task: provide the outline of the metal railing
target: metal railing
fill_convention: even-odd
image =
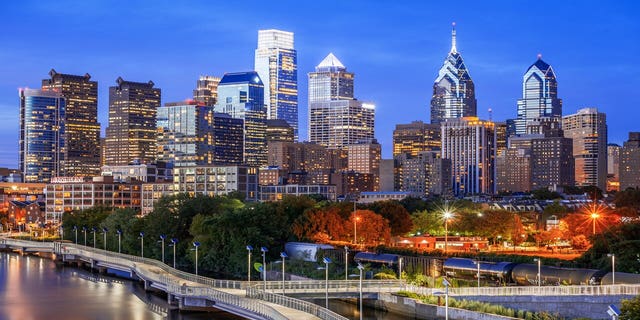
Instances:
[[[328,309],[313,303],[281,295],[263,291],[255,287],[247,287],[246,291],[247,293],[247,297],[258,299],[283,306],[289,308],[301,311],[315,316],[321,319],[328,320],[346,320],[349,319],[336,313]]]
[[[284,287],[286,292],[294,293],[315,292],[321,290],[324,292],[328,287],[328,291],[333,292],[355,292],[359,291],[359,280],[332,280],[328,281],[322,280],[302,280],[300,281],[284,281]],[[396,292],[404,289],[404,282],[397,280],[364,280],[362,283],[362,290],[367,293]],[[283,281],[267,281],[266,283],[255,280],[252,284],[253,288],[262,289],[266,288],[267,291],[272,291],[277,292],[282,289]]]
[[[554,296],[577,295],[590,295],[594,296],[617,295],[640,295],[640,285],[595,285],[593,286],[577,285],[575,286],[517,286],[495,287],[467,287],[449,288],[449,294],[453,296]],[[403,290],[425,295],[431,295],[444,289],[439,288],[431,288],[408,285]]]

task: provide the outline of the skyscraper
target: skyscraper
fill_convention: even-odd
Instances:
[[[457,50],[456,45],[456,31],[454,22],[452,30],[452,44],[451,49],[441,68],[433,86],[433,94],[431,102],[431,123],[434,124],[440,123],[448,119],[477,116],[477,102],[475,96],[474,84],[465,65],[461,55]]]
[[[241,164],[243,160],[243,120],[234,118],[226,114],[214,112],[212,106],[201,105],[197,102],[176,102],[166,104],[158,109],[157,116],[158,138],[158,160],[173,163],[174,167],[214,164],[219,165]]]
[[[441,136],[440,126],[437,124],[428,124],[421,121],[414,121],[408,124],[397,124],[393,133],[393,155],[396,156],[402,153],[407,153],[413,156],[417,156],[419,152],[441,150]]]
[[[358,141],[374,138],[374,127],[375,105],[356,100],[353,95],[353,74],[347,72],[345,67],[333,54],[329,54],[316,68],[315,72],[309,73],[309,140],[329,148],[343,148]]]
[[[582,108],[575,114],[564,116],[562,122],[565,137],[573,139],[573,155],[575,159],[575,178],[577,186],[596,186],[602,190],[606,190],[607,164],[607,131],[606,116],[604,113],[598,112],[597,108]]]
[[[161,90],[154,87],[154,82],[143,83],[126,81],[119,77],[116,81],[117,85],[109,88],[109,125],[106,130],[105,150],[105,165],[125,165],[130,163],[134,160],[138,160],[142,163],[150,163],[154,161],[157,153],[156,142],[156,113],[161,101]]]
[[[348,160],[348,170],[366,174],[372,174],[374,178],[374,189],[369,191],[379,191],[380,164],[381,158],[381,145],[374,139],[370,139],[368,140],[362,140],[347,146]]]
[[[619,188],[623,191],[629,188],[636,188],[640,187],[640,132],[629,132],[629,136],[628,141],[624,142],[623,146],[620,151],[619,174],[619,182],[620,180]]]
[[[49,72],[50,78],[42,80],[42,89],[48,91],[55,91],[61,93],[65,99],[65,117],[66,153],[63,171],[66,176],[95,176],[100,174],[100,126],[97,116],[98,82],[90,80],[90,74],[80,75],[60,74],[53,69]]]
[[[516,134],[525,134],[529,124],[533,119],[541,117],[562,117],[562,100],[558,98],[556,76],[552,67],[541,59],[541,55],[538,55],[538,60],[528,68],[523,77],[522,90],[522,98],[517,101],[517,119],[515,120]]]
[[[476,194],[492,194],[495,190],[495,151],[496,135],[494,122],[480,120],[476,117],[464,117],[455,119],[449,119],[441,124],[442,128],[442,158],[451,160],[452,189],[454,195],[458,196]]]
[[[620,185],[620,176],[619,165],[620,161],[621,147],[617,144],[611,143],[607,145],[607,191],[619,191]]]
[[[48,183],[54,177],[64,175],[66,148],[65,123],[64,123],[66,107],[65,99],[61,93],[53,91],[22,89],[19,91],[20,101],[20,118],[19,165],[24,177],[24,182],[31,182]]]
[[[193,99],[198,102],[207,106],[214,106],[217,101],[217,87],[221,79],[222,78],[217,77],[204,75],[198,79],[196,89],[193,90]]]
[[[232,118],[244,119],[244,163],[253,166],[261,167],[267,164],[266,121],[267,116],[264,101],[264,88],[263,83],[257,72],[251,70],[250,72],[228,73],[223,76],[218,86],[218,102],[215,107],[215,111],[229,114]]]
[[[255,63],[254,67],[264,84],[264,101],[267,106],[267,119],[281,119],[286,121],[294,130],[294,134],[296,141],[298,136],[298,98],[297,75],[297,53],[294,47],[294,34],[291,32],[272,29],[268,30],[259,30],[258,37],[258,45],[255,51]]]

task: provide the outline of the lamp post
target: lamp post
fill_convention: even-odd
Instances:
[[[117,229],[116,232],[118,236],[118,253],[121,253],[121,239],[122,231],[119,229]]]
[[[84,235],[84,246],[88,245],[87,244],[87,242],[86,235],[87,229],[84,225],[82,228],[82,231]]]
[[[93,247],[96,248],[96,233],[97,229],[94,227],[92,227],[93,239]]]
[[[402,265],[403,259],[401,256],[398,261],[398,269],[399,279],[402,280]]]
[[[171,245],[173,248],[173,267],[175,270],[176,266],[176,247],[178,240],[177,238],[171,238],[170,241],[171,241]]]
[[[606,256],[611,258],[612,268],[612,285],[615,285],[615,254],[606,254],[608,255]]]
[[[77,226],[74,225],[73,228],[75,235],[75,243],[77,246],[78,242],[78,237],[77,233],[78,229]]]
[[[103,234],[103,239],[104,249],[106,252],[107,248],[107,242],[106,238],[108,230],[106,227],[104,227],[102,228]]]
[[[596,233],[596,219],[599,218],[599,214],[597,212],[593,212],[592,214],[591,212],[592,224],[592,230],[594,236]]]
[[[452,213],[448,211],[445,211],[443,215],[445,220],[445,244],[444,251],[446,255],[448,248],[448,221],[450,217],[451,219]]]
[[[360,320],[364,319],[363,318],[363,295],[362,290],[363,274],[364,266],[360,263],[358,262],[357,268],[359,269],[359,316]]]
[[[200,246],[200,242],[195,241],[194,243],[193,241],[193,245],[195,248],[195,271],[196,277],[198,274],[198,247]]]
[[[329,268],[328,266],[330,262],[331,264],[331,259],[327,257],[323,257],[323,261],[325,264],[325,308],[328,308],[328,272]]]
[[[159,236],[161,240],[160,239],[161,245],[161,254],[163,265],[165,262],[165,243],[166,235],[162,234]]]
[[[475,261],[474,262],[475,266],[476,264],[477,270],[477,287],[480,288],[480,262],[481,261],[477,260]]]
[[[348,256],[349,250],[348,246],[346,246],[344,247],[345,251],[345,280],[348,281]]]
[[[265,247],[261,247],[262,259],[263,257],[262,274],[264,287],[264,291],[266,295],[266,252],[268,252],[268,249]]]
[[[537,274],[537,283],[540,288],[541,284],[541,258],[534,258],[534,262],[537,262],[538,271]]]
[[[289,256],[285,253],[287,252],[282,252],[281,251],[280,256],[282,259],[282,287],[283,295],[285,295],[285,259]]]
[[[449,281],[445,278],[446,279],[443,279],[442,283],[445,287],[445,320],[446,320],[450,319],[448,317],[448,296],[449,286],[451,285]]]
[[[62,225],[61,224],[59,229],[60,233],[60,239],[63,240],[64,240],[64,226]],[[2,229],[2,225],[0,225],[0,229]]]
[[[246,249],[248,253],[248,258],[247,262],[248,268],[247,276],[247,280],[250,284],[251,278],[251,256],[253,248],[251,245],[247,245],[246,248]]]
[[[140,235],[141,243],[141,257],[145,258],[144,257],[144,232],[141,231],[139,234]]]

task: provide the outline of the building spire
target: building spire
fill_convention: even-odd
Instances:
[[[456,24],[454,21],[452,24],[452,44],[451,48],[450,53],[457,53],[456,44],[456,30],[455,28]]]

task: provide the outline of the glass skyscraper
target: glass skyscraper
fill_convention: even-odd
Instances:
[[[42,80],[42,90],[61,92],[65,100],[65,120],[66,150],[64,171],[66,176],[95,176],[100,174],[100,124],[98,120],[97,106],[98,92],[98,85],[97,81],[91,81],[90,74],[80,75],[61,74],[52,69],[49,74],[51,78]]]
[[[607,133],[606,114],[598,111],[597,108],[584,108],[579,110],[574,114],[562,117],[562,127],[565,137],[573,139],[573,155],[575,159],[575,178],[577,186],[596,186],[602,190],[606,190],[607,164]]]
[[[66,99],[58,92],[41,90],[23,89],[19,91],[20,101],[20,118],[19,165],[24,177],[24,182],[32,183],[45,183],[50,182],[51,178],[64,175],[66,148],[65,122],[66,110]]]
[[[433,94],[431,102],[431,123],[435,124],[443,122],[447,119],[476,116],[477,112],[477,102],[475,96],[474,84],[465,65],[461,55],[457,50],[456,45],[456,31],[454,22],[452,32],[452,44],[451,49],[441,68],[433,86]]]
[[[517,119],[515,120],[516,134],[525,134],[527,131],[527,127],[534,119],[542,117],[562,117],[562,100],[558,98],[556,76],[551,66],[542,60],[540,54],[537,61],[528,68],[523,77],[522,94],[522,98],[517,101]]]
[[[354,74],[347,71],[345,66],[338,59],[333,53],[329,53],[320,63],[316,68],[315,72],[309,73],[309,91],[308,93],[309,103],[334,100],[354,100]]]
[[[281,119],[286,121],[294,130],[294,134],[296,141],[298,136],[298,96],[297,73],[297,53],[294,47],[294,34],[291,32],[272,29],[268,30],[259,30],[258,37],[258,45],[255,51],[255,63],[254,67],[264,84],[264,101],[267,107],[267,119]]]
[[[218,86],[218,102],[215,107],[215,111],[229,114],[232,118],[244,119],[244,163],[253,166],[261,167],[267,164],[266,122],[267,116],[267,111],[264,102],[264,86],[258,73],[254,71],[249,72],[229,73],[224,75]]]

